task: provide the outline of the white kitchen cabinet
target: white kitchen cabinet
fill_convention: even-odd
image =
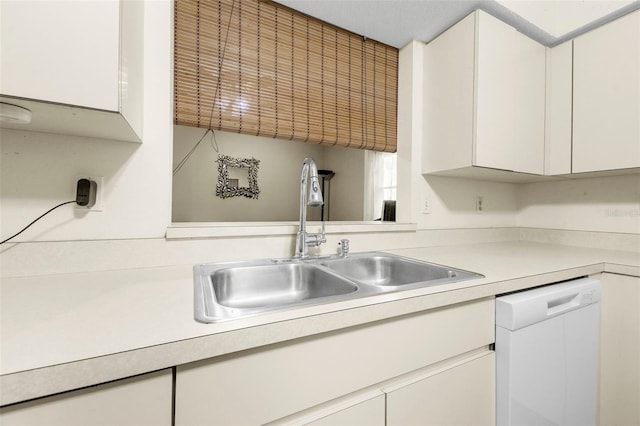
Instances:
[[[315,426],[385,426],[385,398],[383,394],[374,398],[344,409],[317,420],[305,424]]]
[[[569,41],[562,44],[546,50],[547,61],[546,66],[547,75],[546,79],[545,138],[545,175],[565,175],[571,173],[572,151],[572,98],[573,52],[573,41]]]
[[[496,175],[495,169],[542,175],[544,171],[545,93],[545,47],[518,32],[513,28],[482,11],[475,11],[424,47],[424,112],[423,174],[490,177]]]
[[[442,426],[447,425],[495,425],[495,352],[486,351],[478,355],[424,373],[419,373],[392,387],[384,390],[387,394],[387,426],[426,425]]]
[[[495,353],[487,348],[482,348],[426,367],[393,379],[367,390],[343,397],[268,424],[270,426],[289,426],[306,425],[321,426],[428,425],[493,425],[495,421]]]
[[[330,401],[326,403],[267,424],[269,426],[296,426],[301,425],[324,426],[385,426],[385,394],[380,390],[368,390]]]
[[[602,276],[600,356],[600,387],[599,424],[608,426],[625,425],[640,425],[640,357],[640,277],[604,273]]]
[[[24,425],[69,426],[100,426],[125,425],[138,426],[159,426],[172,424],[172,370],[161,371],[79,390],[0,408],[0,422],[3,426]]]
[[[29,109],[32,113],[32,124],[2,124],[3,127],[140,142],[142,133],[144,5],[142,1],[122,0],[85,2],[68,0],[56,1],[0,1],[0,101]]]
[[[427,311],[284,343],[180,366],[177,370],[175,419],[178,426],[197,425],[261,424],[274,421],[368,388],[413,371],[488,345],[494,341],[494,299],[488,298]]]
[[[572,172],[577,173],[640,167],[640,11],[637,11],[579,37],[574,40],[573,101],[573,153]]]

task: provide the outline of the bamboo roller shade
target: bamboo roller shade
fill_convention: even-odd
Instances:
[[[175,123],[183,125],[314,143],[396,152],[398,49],[362,37],[269,1],[253,0],[175,0],[174,28],[175,32]]]

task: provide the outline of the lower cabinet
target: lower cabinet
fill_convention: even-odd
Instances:
[[[426,367],[370,388],[320,405],[270,423],[267,426],[293,426],[302,425],[325,426],[398,426],[418,425],[422,426],[469,425],[479,426],[495,424],[495,353],[485,348]]]
[[[0,408],[0,422],[3,426],[24,425],[69,426],[111,426],[115,425],[124,426],[159,426],[172,424],[172,371],[168,369],[157,372],[43,398]]]
[[[429,425],[439,426],[450,425],[476,425],[495,425],[495,355],[493,351],[487,351],[478,357],[465,360],[457,365],[418,375],[407,382],[392,389],[384,389],[387,393],[386,426]]]
[[[602,276],[600,356],[600,389],[599,424],[605,426],[640,425],[640,277],[605,273]]]
[[[304,424],[315,426],[385,426],[385,399],[383,394],[376,397],[353,406],[336,412],[319,419]]]
[[[436,367],[448,366],[447,372],[422,377],[425,383],[449,377],[458,381],[439,393],[427,390],[425,400],[433,399],[436,405],[459,398],[456,394],[465,380],[474,380],[471,390],[485,386],[483,397],[478,399],[478,404],[483,406],[482,412],[475,414],[470,409],[468,418],[485,419],[487,412],[493,413],[493,379],[485,377],[486,371],[477,372],[484,380],[476,383],[476,376],[465,377],[467,368],[475,370],[478,364],[472,363],[478,352],[493,355],[487,348],[494,340],[494,298],[486,298],[391,319],[202,361],[178,367],[176,377],[175,425],[179,426],[192,425],[240,425],[269,423],[282,424],[386,424],[385,412],[389,407],[380,403],[393,395],[383,395],[384,387]],[[354,398],[364,392],[367,398],[358,400]],[[469,360],[459,365],[448,361]],[[425,403],[418,400],[416,411]],[[397,389],[396,400],[403,394]]]
[[[336,399],[312,408],[269,423],[265,426],[294,426],[301,425],[324,426],[385,426],[385,394],[379,389],[370,389]]]

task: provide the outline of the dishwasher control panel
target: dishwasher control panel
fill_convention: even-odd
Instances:
[[[515,330],[562,314],[600,301],[601,293],[599,280],[587,277],[541,287],[496,298],[496,325],[511,330]]]

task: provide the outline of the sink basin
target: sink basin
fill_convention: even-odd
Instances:
[[[313,304],[325,303],[353,296],[359,289],[357,284],[329,269],[297,260],[288,260],[277,263],[272,261],[263,261],[197,265],[194,269],[195,289],[195,312],[197,320],[203,322],[216,322],[255,315],[266,312]]]
[[[218,322],[300,307],[320,304],[415,288],[439,285],[482,277],[482,275],[431,263],[423,262],[381,252],[353,253],[345,258],[336,256],[321,258],[308,258],[303,260],[295,258],[195,265],[194,270],[194,303],[196,320],[205,323]]]
[[[348,294],[357,290],[357,286],[349,281],[330,272],[308,264],[300,263],[281,264],[230,268],[215,271],[211,277],[211,282],[216,299],[220,305],[232,308],[254,308],[280,306],[312,299]]]
[[[321,262],[323,265],[353,280],[370,285],[386,287],[402,287],[412,285],[427,286],[481,277],[481,275],[440,265],[413,260],[389,254],[388,253],[362,253],[351,255],[346,258],[336,258]]]

